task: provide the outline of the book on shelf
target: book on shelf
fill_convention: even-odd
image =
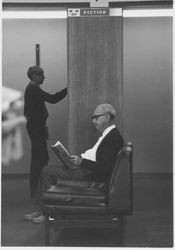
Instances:
[[[76,166],[71,162],[71,156],[67,149],[66,149],[60,141],[58,141],[53,145],[51,145],[51,147],[54,152],[65,166],[71,169],[72,169]]]

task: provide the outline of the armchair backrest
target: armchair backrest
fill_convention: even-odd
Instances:
[[[128,215],[132,214],[132,171],[133,151],[133,147],[132,143],[128,142],[130,143],[125,144],[122,150],[118,153],[115,165],[109,182],[108,191],[108,210],[113,213],[114,212],[120,213]]]

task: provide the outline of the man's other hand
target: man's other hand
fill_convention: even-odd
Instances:
[[[80,165],[82,161],[82,158],[81,157],[76,155],[72,155],[71,158],[72,163],[76,165]]]

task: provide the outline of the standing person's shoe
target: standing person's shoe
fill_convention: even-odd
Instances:
[[[27,214],[24,215],[25,219],[28,220],[32,220],[36,217],[40,216],[42,213],[41,211],[34,211],[34,212]]]
[[[33,220],[31,220],[35,223],[39,223],[38,224],[44,223],[46,219],[44,215],[40,215],[40,216],[33,218]]]

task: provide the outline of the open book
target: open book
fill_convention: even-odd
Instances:
[[[75,168],[75,166],[71,161],[71,156],[67,149],[66,149],[60,141],[58,141],[53,145],[51,145],[52,150],[55,152],[55,153],[65,166],[71,169]]]

